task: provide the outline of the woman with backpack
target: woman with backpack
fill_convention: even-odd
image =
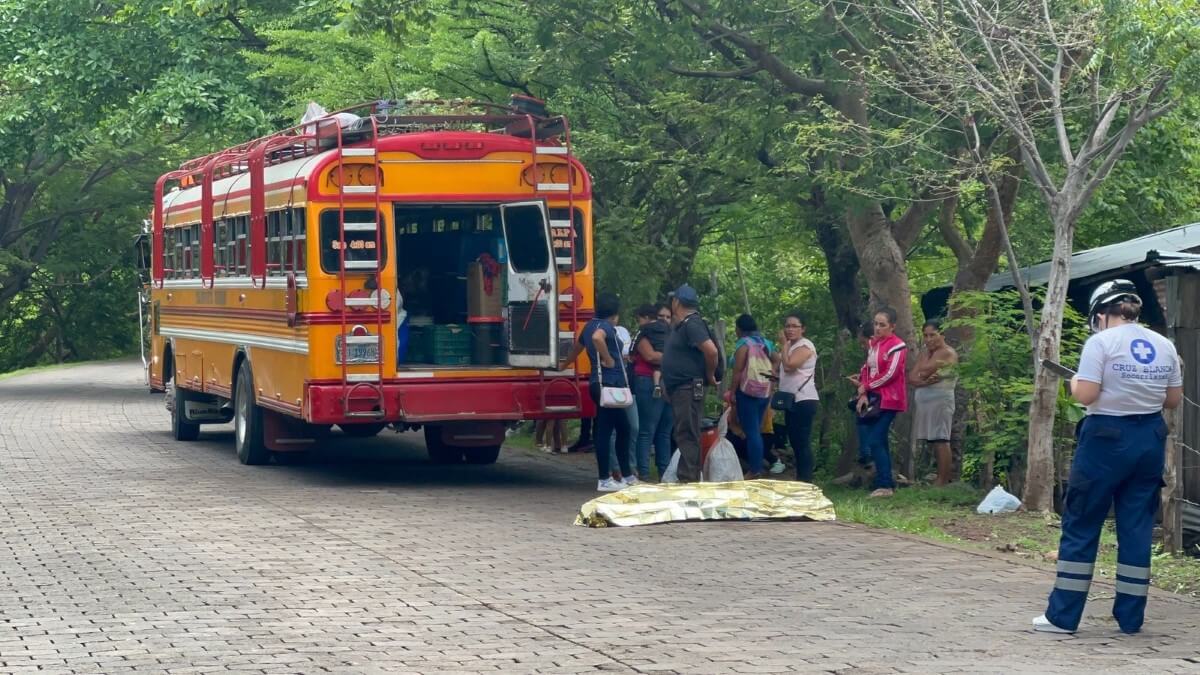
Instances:
[[[770,345],[759,332],[755,319],[749,313],[738,316],[735,325],[738,339],[735,345],[733,381],[737,386],[735,397],[738,421],[746,436],[748,464],[747,480],[763,477],[764,446],[761,431],[762,422],[771,394],[772,361]]]

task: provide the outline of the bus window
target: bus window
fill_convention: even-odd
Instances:
[[[218,276],[231,276],[232,273],[225,243],[228,237],[229,225],[227,220],[219,220],[214,225],[214,256],[215,274]]]
[[[571,252],[571,239],[572,233],[569,229],[555,226],[556,223],[567,220],[567,208],[550,208],[549,214],[554,251],[557,258],[570,258]],[[587,267],[587,257],[585,248],[584,225],[584,217],[581,209],[574,209],[573,217],[574,255],[575,261],[574,266],[576,270],[581,270]],[[559,265],[559,269],[570,269],[567,265]]]
[[[551,268],[549,257],[550,253],[546,238],[546,225],[541,204],[522,204],[505,207],[503,215],[506,241],[509,260],[515,272],[543,272]]]
[[[339,209],[330,209],[321,213],[320,223],[321,249],[321,267],[324,272],[332,274],[337,272],[339,265]],[[368,261],[378,259],[380,269],[386,264],[386,241],[381,238],[383,249],[376,256],[376,233],[372,231],[347,231],[344,238],[346,243],[345,261]],[[376,215],[373,211],[364,209],[345,209],[345,223],[377,223],[377,227],[382,227],[383,221],[382,214]],[[355,271],[371,271],[369,270],[351,270]]]

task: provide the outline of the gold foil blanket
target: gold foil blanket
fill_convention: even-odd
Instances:
[[[828,521],[835,520],[834,506],[817,486],[802,482],[771,480],[754,480],[722,483],[659,484],[640,484],[593,499],[582,506],[575,521],[576,525],[588,527],[628,526],[683,521],[714,520],[765,520],[770,519]]]

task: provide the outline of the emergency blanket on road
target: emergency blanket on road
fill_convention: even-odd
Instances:
[[[793,520],[832,521],[836,519],[833,505],[817,486],[802,482],[770,480],[754,480],[719,483],[698,483],[663,485],[640,484],[591,500],[583,505],[575,521],[575,525],[589,527],[629,526],[682,521],[718,520]]]

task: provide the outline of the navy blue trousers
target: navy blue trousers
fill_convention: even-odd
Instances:
[[[1113,613],[1121,630],[1128,633],[1137,632],[1142,627],[1149,586],[1152,533],[1162,485],[1167,428],[1161,414],[1124,417],[1090,415],[1082,424],[1065,500],[1055,586],[1050,595],[1046,616],[1056,626],[1074,631],[1080,623],[1090,587],[1102,527],[1110,509],[1115,509],[1118,556]]]

